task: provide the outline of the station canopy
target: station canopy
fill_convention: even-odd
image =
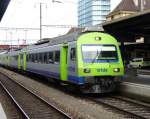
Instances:
[[[0,0],[0,22],[7,8],[10,1],[11,0]]]
[[[113,35],[115,37],[120,41],[125,42],[134,42],[135,40],[136,39],[144,37],[144,42],[146,42],[150,43],[150,9],[142,12],[136,13],[130,16],[125,17],[111,21],[105,22],[103,25],[104,30],[109,33]]]

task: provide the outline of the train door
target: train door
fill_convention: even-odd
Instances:
[[[68,73],[67,69],[68,67],[68,63],[67,58],[68,60],[67,56],[68,52],[68,45],[66,44],[64,44],[61,50],[61,64],[60,68],[61,80],[63,81],[67,81]]]
[[[27,71],[26,70],[26,53],[25,52],[21,54],[20,55],[20,64],[21,70]]]
[[[18,54],[18,70],[22,69],[21,68],[20,63],[20,54]]]
[[[22,71],[23,69],[23,54],[24,53],[20,54],[20,67]]]

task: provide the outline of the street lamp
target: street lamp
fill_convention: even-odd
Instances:
[[[52,0],[53,4],[54,2],[59,3],[63,3],[61,1],[53,0]]]
[[[40,41],[42,38],[42,5],[47,3],[41,3],[40,1],[39,5],[40,3]],[[63,3],[61,1],[53,0],[52,0],[53,4],[54,2],[59,3]]]

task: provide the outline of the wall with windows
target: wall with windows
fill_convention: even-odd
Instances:
[[[107,16],[110,11],[110,0],[79,0],[78,3],[78,25],[81,26],[89,26],[103,23],[106,19],[106,14]]]
[[[133,14],[137,12],[127,11],[118,11],[113,13],[112,13],[107,16],[106,19],[108,21],[109,21],[121,18],[122,17],[128,16]]]

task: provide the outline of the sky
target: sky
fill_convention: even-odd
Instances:
[[[0,27],[4,27],[31,28],[39,28],[40,20],[40,1],[42,4],[42,25],[68,25],[77,26],[77,1],[79,0],[58,0],[61,2],[54,2],[53,4],[52,0],[11,0],[6,12],[5,13],[1,22],[0,23]],[[10,40],[11,40],[11,44],[21,44],[26,43],[24,39],[28,39],[26,42],[27,44],[36,42],[39,38],[40,37],[39,32],[39,30],[13,30],[7,29],[9,30],[0,30],[0,44],[10,44]],[[50,27],[43,26],[42,29],[42,38],[50,38],[58,36],[67,33],[67,32],[70,28],[55,27],[49,26]],[[121,0],[111,0],[111,10],[112,10],[119,4]]]

